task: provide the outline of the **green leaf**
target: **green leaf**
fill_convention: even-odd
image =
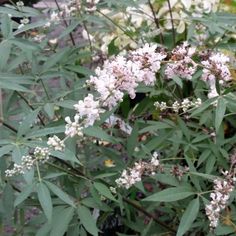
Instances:
[[[136,123],[133,128],[131,133],[127,140],[127,151],[129,156],[132,156],[135,148],[137,144],[138,140],[138,123]]]
[[[54,54],[50,57],[48,59],[44,64],[43,71],[41,72],[46,72],[46,71],[54,66],[62,60],[60,59],[63,59],[70,50],[71,49],[65,48],[63,49],[62,49]]]
[[[79,23],[80,25],[80,21],[76,18],[76,21],[72,23],[70,23],[70,25],[61,32],[59,38],[58,36],[58,40],[61,39],[73,31],[78,25]]]
[[[173,188],[169,188],[162,191],[154,194],[142,200],[145,201],[163,202],[170,202],[180,200],[188,197],[195,194],[191,189],[192,188],[186,187],[171,187]]]
[[[69,224],[73,217],[74,213],[74,208],[70,207],[69,208],[65,208],[58,212],[56,213],[58,214],[53,214],[53,218],[52,229],[50,235],[51,236],[63,236],[66,232],[68,230]]]
[[[177,76],[173,76],[175,77],[172,77],[172,80],[178,85],[182,88],[183,88],[183,84],[182,79]]]
[[[96,182],[95,181],[94,186],[99,193],[109,199],[117,202],[117,200],[116,200],[107,186],[101,183]]]
[[[0,57],[0,70],[3,71],[8,69],[9,65],[9,59],[11,51],[11,49],[12,45],[7,41],[5,40],[0,43],[0,54],[5,56]],[[0,76],[0,77],[2,81],[2,76]]]
[[[182,217],[178,228],[177,235],[177,236],[181,236],[183,235],[191,228],[192,224],[196,218],[198,214],[199,208],[199,198],[195,198],[197,199],[193,199],[189,204]]]
[[[24,119],[19,127],[17,135],[19,136],[17,137],[19,137],[27,133],[31,128],[31,126],[35,121],[40,110],[40,108],[39,108],[35,110],[30,112]]]
[[[103,173],[105,174],[100,174],[92,178],[95,180],[96,179],[101,179],[112,176],[119,174],[117,173]]]
[[[191,136],[190,131],[187,126],[185,122],[179,117],[177,117],[178,122],[180,130],[182,131],[185,137],[186,137],[189,142],[190,140],[190,134]]]
[[[213,98],[207,100],[203,103],[202,103],[200,107],[194,110],[189,117],[190,117],[190,118],[195,116],[201,113],[205,110],[210,106],[211,106],[213,102],[217,100],[217,97]]]
[[[52,202],[50,193],[47,187],[44,183],[40,182],[39,184],[38,182],[37,189],[38,199],[46,216],[49,221],[51,221],[52,217]]]
[[[15,207],[20,204],[26,199],[27,199],[32,192],[33,192],[35,185],[36,184],[32,184],[27,186],[26,186],[16,198],[14,202],[14,207]]]
[[[6,154],[13,150],[14,148],[14,146],[12,145],[6,145],[0,148],[0,157],[1,157]]]
[[[213,180],[212,181],[216,179],[217,177],[216,176],[203,173],[195,172],[189,172],[190,175],[193,175],[198,176],[209,180]]]
[[[67,147],[64,152],[56,151],[51,151],[51,155],[63,160],[72,161],[70,162],[76,163],[80,165],[83,165],[76,157],[74,153],[70,150]]]
[[[21,85],[14,83],[13,83],[9,81],[1,80],[0,83],[0,88],[12,90],[26,92],[31,93],[32,91]]]
[[[92,71],[85,67],[83,67],[79,65],[73,65],[75,66],[71,65],[73,66],[66,66],[65,69],[66,69],[73,72],[85,75],[91,75],[92,73]]]
[[[24,51],[30,50],[34,51],[35,50],[40,50],[40,46],[39,48],[38,44],[32,42],[26,39],[20,38],[13,38],[15,39],[10,39],[9,41],[20,48]]]
[[[51,134],[52,134],[64,133],[65,129],[65,126],[63,125],[59,125],[61,126],[57,126],[48,128],[44,128],[30,132],[27,134],[27,138],[32,138],[44,136]]]
[[[52,120],[53,119],[55,114],[54,109],[54,104],[52,103],[46,103],[44,106],[44,110],[47,114],[50,119]]]
[[[54,184],[50,182],[46,181],[44,181],[51,191],[63,201],[69,205],[73,206],[74,208],[75,206],[74,201],[70,198],[68,194],[63,191],[58,187]]]
[[[154,132],[161,129],[169,129],[174,127],[170,125],[170,124],[158,121],[154,121],[156,122],[152,122],[152,125],[146,127],[140,130],[139,131],[140,134],[148,132]]]
[[[221,99],[218,99],[216,111],[215,116],[215,127],[217,133],[218,131],[220,126],[223,120],[225,114],[226,108],[226,100],[223,98],[219,98]]]
[[[4,37],[4,38],[8,38],[9,37],[11,32],[12,32],[12,23],[8,15],[9,14],[5,14],[2,16],[1,27],[1,32]]]
[[[14,32],[13,35],[15,36],[21,33],[28,31],[28,30],[37,28],[45,25],[46,22],[47,24],[47,20],[43,20],[35,22],[25,25],[19,29]]]
[[[83,133],[86,135],[95,137],[100,139],[106,141],[113,143],[117,143],[117,141],[111,136],[106,133],[103,129],[99,127],[92,126],[84,129],[83,128]]]
[[[2,192],[1,201],[1,210],[4,215],[5,220],[9,221],[13,219],[14,203],[14,191],[11,185],[7,183],[4,188]]]
[[[80,220],[82,224],[86,230],[88,232],[94,236],[98,236],[98,228],[97,228],[95,220],[91,214],[90,210],[87,207],[79,205],[78,208],[78,215]]]
[[[118,48],[115,44],[115,40],[118,38],[116,37],[109,43],[108,48],[108,54],[109,56],[116,55],[120,52],[119,47]]]

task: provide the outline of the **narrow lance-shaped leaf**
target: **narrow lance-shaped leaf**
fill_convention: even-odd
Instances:
[[[154,194],[142,200],[145,201],[162,202],[171,202],[183,199],[195,194],[191,189],[192,188],[186,187],[171,187],[173,188],[169,188],[162,191]]]
[[[223,120],[225,114],[226,108],[226,103],[225,99],[221,98],[219,99],[218,99],[216,111],[215,116],[215,126],[216,132],[218,131]]]
[[[63,201],[69,205],[73,206],[74,208],[75,206],[75,205],[73,201],[69,196],[68,194],[63,191],[58,187],[54,184],[50,182],[46,181],[44,181],[51,191],[56,195]]]
[[[94,236],[98,236],[98,228],[97,228],[95,220],[91,214],[90,210],[84,206],[80,206],[82,205],[78,206],[78,215],[80,220],[82,224],[86,230],[88,232]]]
[[[38,182],[37,189],[38,199],[46,216],[49,221],[51,221],[52,217],[52,202],[51,198],[50,193],[47,187],[44,183],[40,182],[39,184]]]
[[[34,188],[35,185],[33,184],[26,186],[22,191],[16,198],[14,202],[14,205],[15,207],[21,203],[30,196],[31,193],[33,192]]]
[[[111,192],[107,186],[101,183],[96,182],[95,181],[94,186],[99,193],[109,199],[114,200],[112,201],[117,201],[114,197]]]
[[[181,219],[177,233],[177,236],[181,236],[185,234],[191,227],[192,224],[196,218],[198,214],[199,208],[199,198],[195,198],[197,199],[194,199],[190,202]]]
[[[53,214],[53,218],[52,229],[50,235],[51,236],[63,236],[66,232],[68,228],[74,214],[74,208],[70,207],[69,208],[65,208],[57,214]]]

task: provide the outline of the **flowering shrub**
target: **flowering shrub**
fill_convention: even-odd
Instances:
[[[143,1],[133,0],[125,1],[71,0],[63,3],[55,1],[55,8],[36,9],[28,7],[21,1],[0,7],[1,21],[1,37],[0,50],[3,55],[0,60],[0,108],[1,136],[0,143],[1,199],[1,235],[71,236],[76,235],[179,235],[235,235],[236,211],[235,207],[236,157],[235,137],[236,123],[234,118],[236,113],[235,72],[235,14],[220,11],[226,7],[218,1]]]

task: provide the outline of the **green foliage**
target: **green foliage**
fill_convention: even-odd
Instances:
[[[235,235],[236,214],[235,201],[235,190],[231,191],[225,208],[221,210],[218,226],[210,232],[208,219],[205,208],[211,202],[214,189],[214,180],[230,180],[229,175],[223,175],[222,170],[235,175],[236,112],[235,33],[236,14],[223,11],[204,12],[200,18],[196,16],[194,6],[188,9],[180,4],[185,1],[180,1],[171,8],[176,18],[172,23],[169,19],[167,1],[119,0],[103,0],[94,5],[81,0],[81,6],[70,4],[66,7],[74,7],[70,13],[66,12],[66,8],[59,4],[59,9],[35,9],[28,6],[38,1],[23,1],[26,6],[10,5],[0,6],[0,174],[1,197],[0,202],[0,235],[5,235],[6,231],[12,231],[11,235],[61,236],[136,235],[146,236],[165,235]],[[109,110],[106,106],[101,106],[100,118],[91,126],[86,127],[82,130],[83,136],[65,136],[65,118],[70,116],[72,121],[75,114],[74,105],[91,93],[96,99],[100,94],[87,81],[99,71],[98,67],[102,68],[105,60],[112,60],[118,55],[126,55],[134,49],[146,43],[158,45],[157,51],[166,51],[167,57],[162,61],[153,86],[137,84],[135,99],[130,99],[128,94],[124,94],[123,100]],[[171,50],[187,39],[201,53],[193,55],[197,68],[190,81],[177,75],[168,80],[165,71],[169,63],[177,62],[178,58],[171,54]],[[210,84],[201,79],[205,68],[201,63],[204,59],[204,51],[221,52],[230,57],[229,68],[233,80],[221,82],[219,73],[214,74],[216,69],[209,71],[216,76],[216,96],[209,98]],[[36,158],[35,148],[48,148],[49,138],[56,134],[63,144],[59,149],[51,150],[48,158],[40,157]],[[140,180],[127,187],[120,185],[118,179],[131,171],[136,166],[133,177],[143,170]],[[189,99],[194,102],[199,97],[203,103],[186,110],[173,111],[172,104]],[[26,156],[34,157],[32,163],[18,175],[7,175],[7,171],[16,169],[23,164]],[[155,102],[166,102],[167,109],[163,109],[156,107]],[[187,18],[178,21],[178,14],[183,8]],[[49,18],[54,11],[59,14],[59,20]],[[29,19],[29,23],[21,25],[20,20]],[[156,154],[158,165],[151,161]],[[143,69],[148,69],[148,62]]]

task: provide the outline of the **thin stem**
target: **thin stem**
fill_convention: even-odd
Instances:
[[[76,4],[77,10],[78,11],[80,18],[81,16],[83,26],[85,31],[86,31],[87,36],[88,38],[89,46],[91,54],[91,58],[92,58],[92,54],[93,50],[92,43],[88,28],[87,29],[87,24],[86,26],[84,19],[83,21],[83,17],[81,13],[80,8],[78,4],[79,3]]]
[[[15,133],[17,133],[17,129],[16,129],[12,126],[6,123],[1,119],[0,118],[0,123],[4,126],[6,127]]]
[[[166,159],[161,159],[161,161],[175,160],[184,160],[186,158],[164,158]]]
[[[43,181],[42,180],[40,172],[39,167],[38,161],[36,161],[36,165],[37,171],[39,182]]]
[[[176,39],[175,33],[174,22],[172,12],[170,1],[171,0],[167,0],[169,10],[171,21],[172,29],[173,43],[175,47],[176,40],[175,37]]]
[[[19,91],[15,91],[20,98],[22,98],[22,99],[29,107],[32,111],[36,110],[34,108],[24,96],[25,95],[22,95]],[[41,116],[38,114],[37,116],[39,119],[42,125],[45,126],[45,124]]]
[[[72,172],[70,172],[70,171],[63,168],[55,164],[50,162],[46,162],[46,164],[56,169],[66,173],[70,175],[71,176],[79,178],[81,178],[91,181],[91,180],[84,175],[78,175]]]
[[[138,42],[131,36],[129,35],[131,34],[129,34],[119,25],[109,17],[97,9],[96,11],[99,13],[111,22],[117,27],[126,35],[133,41],[138,44]]]
[[[197,193],[200,197],[201,195],[213,192],[213,190],[208,190],[210,191],[206,191],[198,193]]]
[[[176,230],[172,228],[168,225],[162,222],[163,221],[159,221],[159,219],[152,214],[148,212],[142,207],[135,202],[127,198],[123,197],[123,200],[127,203],[132,206],[136,209],[144,214],[155,221],[157,223],[170,231],[174,233],[176,233]]]
[[[156,16],[156,15],[153,5],[152,5],[150,0],[148,0],[148,3],[153,15],[154,21],[158,30],[160,30],[160,43],[163,44],[164,42],[163,34],[162,34],[160,25],[159,20]]]
[[[76,47],[76,44],[72,33],[70,32],[69,34],[71,41],[74,47],[75,45]],[[56,5],[59,11],[61,11],[60,7],[57,0],[55,0]],[[63,17],[63,21],[66,27],[68,27],[69,26],[67,22],[63,16],[62,19]]]
[[[3,121],[4,120],[3,111],[3,101],[2,90],[0,87],[0,124],[2,120]]]
[[[45,85],[42,79],[40,79],[40,81],[44,90],[46,95],[48,99],[49,101],[50,99],[50,97]]]

